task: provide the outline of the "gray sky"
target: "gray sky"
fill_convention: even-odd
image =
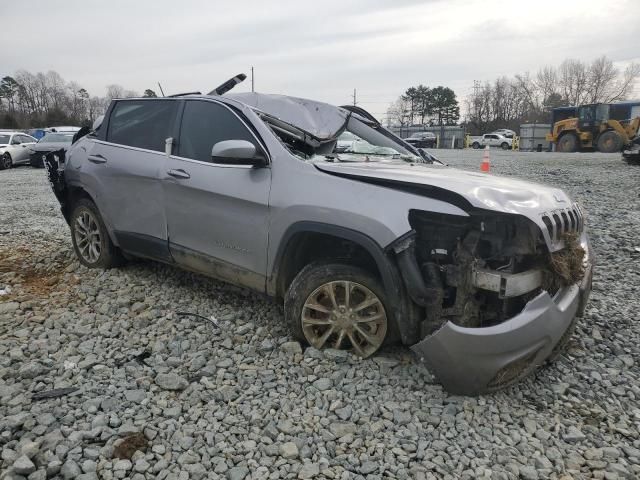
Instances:
[[[206,91],[232,76],[255,66],[256,91],[304,96],[337,104],[349,103],[355,86],[360,104],[381,118],[389,103],[409,87],[417,84],[450,86],[461,99],[471,91],[473,80],[492,80],[499,76],[534,71],[544,64],[556,65],[569,56],[587,61],[604,54],[622,67],[631,61],[640,61],[640,0],[534,0],[522,1],[476,0],[414,0],[234,1],[119,1],[66,0],[23,2],[10,9],[4,4],[0,32],[0,76],[13,73],[20,68],[33,72],[55,70],[66,80],[74,80],[94,95],[104,95],[107,84],[115,83],[140,92],[161,82],[166,94],[192,90]],[[249,90],[248,79],[237,91]]]

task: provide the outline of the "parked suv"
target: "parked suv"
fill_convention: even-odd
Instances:
[[[577,316],[581,316],[591,288],[592,254],[585,231],[583,210],[561,190],[512,179],[459,170],[430,161],[358,107],[339,107],[286,96],[247,93],[218,96],[189,94],[168,98],[114,100],[97,130],[75,142],[56,164],[47,160],[49,176],[70,228],[73,246],[82,265],[106,269],[120,264],[123,256],[145,257],[209,275],[268,295],[284,303],[286,321],[296,338],[317,348],[347,349],[364,358],[373,355],[385,342],[398,341],[412,348],[450,392],[472,394],[497,389],[517,381],[561,349]],[[379,149],[379,153],[335,152],[338,137],[345,131]]]
[[[11,131],[0,131],[0,170],[4,169],[8,169],[15,165],[17,165],[29,163],[31,150],[29,149],[38,141],[34,138],[21,132]]]
[[[492,147],[499,147],[504,150],[511,149],[513,140],[504,136],[500,134],[494,133],[489,134],[485,134],[481,136],[475,136],[469,137],[469,142],[472,148],[476,149],[487,146]]]

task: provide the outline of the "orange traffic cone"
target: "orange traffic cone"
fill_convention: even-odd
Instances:
[[[483,155],[482,162],[480,168],[481,172],[489,172],[490,168],[490,161],[489,148],[488,144],[485,148]]]

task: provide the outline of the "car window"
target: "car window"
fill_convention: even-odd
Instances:
[[[187,101],[185,107],[181,126],[178,156],[208,162],[212,161],[211,153],[213,145],[223,140],[245,140],[251,142],[259,148],[253,136],[246,126],[226,107],[217,103],[204,101]]]
[[[12,137],[11,144],[20,144],[22,143],[21,136],[19,135],[15,135]]]
[[[107,141],[119,144],[156,151],[164,152],[166,138],[171,137],[174,120],[178,102],[170,100],[141,100],[139,101],[121,101],[117,102],[110,116],[107,137]]]
[[[27,135],[21,135],[21,139],[22,143],[33,143],[37,141],[31,137]]]

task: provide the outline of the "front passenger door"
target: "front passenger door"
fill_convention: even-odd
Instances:
[[[35,139],[29,136],[25,135],[19,135],[20,142],[20,147],[18,150],[18,155],[19,153],[17,160],[14,156],[14,161],[18,161],[20,163],[25,163],[29,162],[30,158],[31,148],[36,143]]]
[[[213,160],[211,154],[213,145],[223,140],[247,140],[266,153],[265,148],[243,118],[228,106],[220,102],[196,99],[186,99],[184,106],[178,141],[174,152],[167,159],[163,183],[170,252],[175,261],[185,267],[260,291],[265,291],[266,257],[268,234],[268,205],[272,171],[268,166],[259,168],[225,162],[223,158]]]

